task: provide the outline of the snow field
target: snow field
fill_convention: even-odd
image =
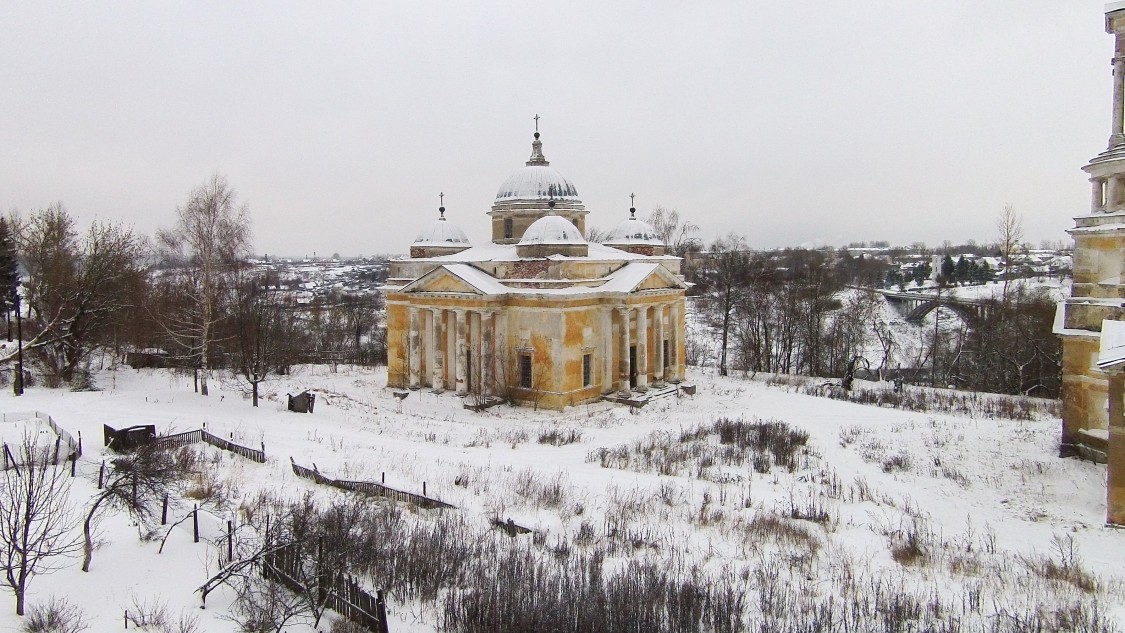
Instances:
[[[29,605],[64,594],[86,612],[94,630],[117,630],[124,610],[147,602],[164,604],[173,618],[196,617],[200,631],[237,631],[224,615],[232,596],[223,590],[211,594],[203,611],[194,592],[217,567],[227,518],[244,523],[264,496],[295,499],[311,489],[322,500],[339,494],[292,475],[288,458],[336,478],[378,481],[385,475],[387,485],[429,495],[459,506],[455,512],[394,510],[399,531],[444,529],[475,551],[497,556],[451,580],[435,601],[393,579],[369,584],[388,587],[393,631],[432,631],[453,623],[445,598],[471,587],[484,568],[498,574],[511,554],[565,574],[598,555],[609,575],[645,564],[740,596],[747,617],[792,627],[794,619],[861,618],[873,627],[890,616],[889,603],[929,624],[956,619],[960,630],[1015,630],[1037,614],[1067,614],[1088,622],[1095,607],[1117,627],[1122,620],[1120,574],[1125,535],[1103,526],[1105,466],[1057,458],[1058,418],[1021,421],[887,409],[795,393],[784,386],[690,370],[697,396],[655,401],[639,411],[599,403],[552,413],[500,406],[479,414],[463,409],[459,397],[418,391],[399,404],[385,388],[385,369],[307,367],[271,383],[261,407],[253,409],[231,381],[219,381],[207,399],[192,393],[190,378],[159,371],[122,369],[97,375],[98,393],[32,389],[23,397],[0,396],[0,410],[43,410],[70,432],[87,438],[72,496],[78,504],[93,494],[100,456],[100,427],[154,423],[162,434],[201,428],[251,447],[264,441],[269,459],[262,466],[200,444],[204,465],[169,516],[178,521],[199,500],[209,505],[201,524],[205,542],[192,544],[190,521],[174,527],[161,554],[148,526],[133,525],[126,515],[107,516],[89,575],[73,566],[31,582]],[[794,453],[792,469],[754,448],[732,452],[709,429],[722,419],[752,424],[774,420],[809,437]],[[314,415],[285,412],[285,394],[307,388],[319,394]],[[489,521],[511,519],[537,533],[512,539],[490,528]],[[19,631],[16,615],[0,615],[0,630]],[[1008,629],[987,628],[997,622],[1015,623]]]

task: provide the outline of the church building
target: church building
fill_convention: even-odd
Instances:
[[[632,208],[602,244],[584,239],[587,211],[574,185],[547,161],[536,130],[530,159],[502,182],[489,212],[492,241],[473,246],[464,232],[447,217],[445,206],[410,246],[409,257],[392,260],[386,292],[388,345],[388,387],[450,391],[486,400],[494,397],[556,409],[610,396],[624,398],[681,381],[684,375],[685,283],[680,272],[680,258],[665,254],[665,246],[652,227],[637,218]]]
[[[1107,463],[1107,523],[1125,525],[1125,152],[1125,2],[1114,2],[1106,6],[1106,31],[1114,37],[1112,110],[1111,131],[1107,149],[1095,157],[1084,167],[1092,186],[1090,212],[1075,218],[1075,227],[1068,231],[1074,239],[1073,280],[1071,294],[1060,307],[1054,328],[1062,340],[1062,398],[1063,402],[1061,452],[1064,456],[1077,455]]]

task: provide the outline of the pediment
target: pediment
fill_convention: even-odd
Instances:
[[[454,274],[444,267],[439,267],[417,279],[402,289],[404,293],[443,293],[484,294],[481,290]]]
[[[633,293],[648,290],[671,290],[686,289],[687,285],[675,275],[659,264],[646,264],[634,263],[621,270],[603,289],[612,289],[620,292]]]

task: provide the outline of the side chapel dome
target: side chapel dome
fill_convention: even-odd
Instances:
[[[471,248],[471,243],[462,229],[444,218],[445,209],[443,205],[439,209],[440,217],[420,232],[410,247],[410,254],[411,258],[424,257],[431,257],[452,254]]]
[[[666,248],[660,236],[652,226],[641,220],[636,219],[635,215],[636,209],[630,207],[630,217],[617,225],[603,244],[636,254],[647,255],[664,255]]]
[[[441,217],[430,224],[419,233],[412,246],[451,246],[462,245],[467,247],[471,245],[466,235],[460,227],[444,218],[444,206],[441,210]]]
[[[664,246],[662,239],[651,225],[635,218],[635,209],[630,208],[630,217],[617,225],[603,243],[611,246],[618,245],[641,245]]]

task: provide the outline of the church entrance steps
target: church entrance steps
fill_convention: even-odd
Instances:
[[[641,407],[653,400],[677,395],[678,386],[674,384],[670,384],[660,387],[650,387],[645,392],[633,391],[626,395],[619,392],[614,392],[603,396],[602,399],[605,401],[636,407]]]

